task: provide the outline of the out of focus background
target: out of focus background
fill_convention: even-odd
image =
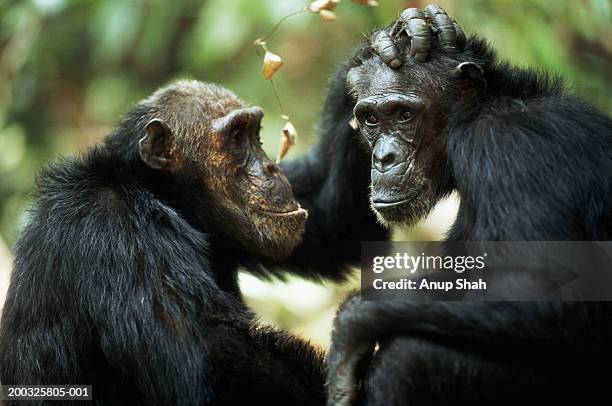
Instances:
[[[59,155],[82,151],[108,133],[124,111],[158,87],[181,77],[216,82],[233,90],[246,101],[265,109],[263,144],[270,156],[276,155],[282,121],[268,82],[261,77],[261,59],[256,53],[253,40],[268,33],[284,15],[308,5],[308,0],[187,0],[183,1],[127,0],[0,0],[0,307],[7,284],[11,258],[9,249],[27,218],[27,209],[38,170]],[[612,4],[609,0],[473,0],[451,1],[437,0],[459,23],[467,33],[478,33],[488,39],[503,57],[521,65],[531,65],[563,74],[577,93],[608,113],[612,113]],[[288,160],[303,153],[315,141],[314,130],[325,93],[326,81],[335,65],[348,58],[368,30],[390,23],[405,7],[424,7],[430,1],[380,0],[378,7],[368,7],[345,0],[336,8],[337,22],[325,22],[310,12],[290,18],[267,42],[272,51],[282,56],[287,65],[275,76],[280,98],[300,134],[296,148],[289,153]],[[295,331],[324,346],[328,345],[331,320],[339,300],[358,284],[358,277],[342,286],[322,285],[290,278],[286,281],[262,281],[246,274],[240,279],[247,300],[264,321]],[[440,239],[454,218],[458,199],[452,198],[440,205],[424,223],[414,229],[396,232],[395,239]]]

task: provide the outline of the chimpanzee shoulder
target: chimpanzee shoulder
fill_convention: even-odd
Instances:
[[[474,42],[489,58],[485,72],[486,93],[476,102],[451,109],[448,119],[447,150],[455,184],[464,201],[457,223],[451,233],[451,239],[523,239],[528,240],[573,239],[589,240],[608,239],[612,230],[606,216],[612,206],[612,181],[602,174],[612,172],[612,159],[609,153],[612,148],[612,121],[589,103],[571,93],[560,76],[533,69],[515,67],[507,63],[498,63],[482,42]],[[503,219],[505,227],[491,227],[493,218]],[[466,227],[466,216],[472,218],[473,225]]]

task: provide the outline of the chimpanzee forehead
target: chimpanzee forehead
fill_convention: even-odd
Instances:
[[[410,64],[406,64],[399,69],[393,69],[384,64],[377,56],[366,61],[361,65],[352,69],[349,73],[348,78],[349,85],[358,98],[365,97],[376,94],[417,92],[424,84],[421,75],[421,69]]]
[[[396,90],[400,88],[403,81],[398,72],[386,66],[378,66],[369,81],[368,90],[370,92],[376,92],[383,91]]]

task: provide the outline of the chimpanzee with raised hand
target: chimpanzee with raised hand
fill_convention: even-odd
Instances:
[[[458,217],[449,233],[448,241],[506,241],[611,240],[612,230],[612,119],[566,90],[561,79],[539,71],[514,67],[498,60],[490,46],[476,37],[466,38],[456,24],[438,5],[421,10],[406,9],[396,24],[376,34],[375,41],[365,44],[353,59],[346,80],[356,102],[353,112],[360,128],[362,143],[370,150],[371,176],[370,204],[383,224],[413,225],[454,189],[461,199]],[[365,301],[354,295],[343,305],[336,318],[328,369],[329,405],[342,406],[354,403],[371,405],[506,404],[583,402],[585,398],[608,398],[605,370],[611,362],[612,307],[603,302],[496,302],[492,303],[442,302],[423,303],[409,300]]]

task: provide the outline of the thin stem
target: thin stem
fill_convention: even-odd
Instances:
[[[290,13],[282,18],[265,37],[261,38],[260,38],[255,42],[264,42],[271,36],[272,36],[284,21],[293,16],[304,13],[309,11],[308,8],[303,8]]]
[[[277,87],[272,79],[269,79],[270,82],[273,90],[273,94],[277,105],[283,118],[283,119],[287,120],[289,119],[287,115],[285,113],[279,98]]]

